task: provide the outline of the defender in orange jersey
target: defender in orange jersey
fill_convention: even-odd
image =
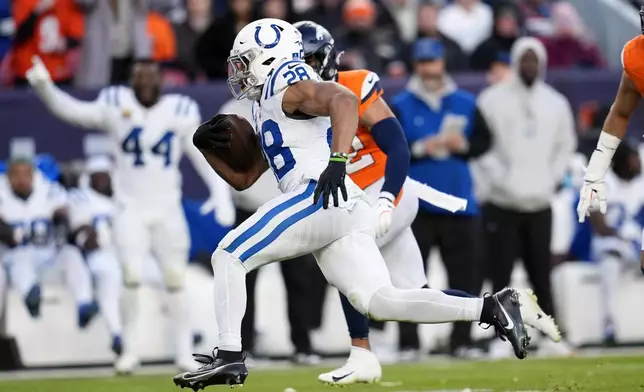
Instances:
[[[577,209],[579,221],[583,222],[590,211],[592,199],[598,199],[600,212],[605,213],[607,209],[605,182],[605,175],[611,165],[613,156],[622,139],[626,135],[628,124],[644,92],[644,4],[639,11],[642,28],[642,34],[634,38],[625,44],[622,53],[622,59],[623,71],[620,84],[614,102],[606,119],[597,146],[590,159],[584,178],[584,183],[580,191],[580,199]],[[641,251],[641,269],[644,274],[644,249]],[[642,236],[644,241],[644,232]]]

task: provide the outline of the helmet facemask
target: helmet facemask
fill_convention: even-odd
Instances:
[[[252,100],[257,100],[261,97],[262,85],[256,76],[251,71],[251,63],[257,58],[259,53],[258,49],[252,48],[241,53],[229,56],[227,60],[228,64],[228,76],[227,83],[234,97],[239,100],[246,98]]]

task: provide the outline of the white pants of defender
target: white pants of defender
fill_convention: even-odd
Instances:
[[[12,287],[16,289],[22,297],[26,296],[33,287],[40,284],[43,273],[48,269],[59,268],[64,272],[67,283],[78,303],[90,303],[93,299],[91,285],[91,278],[80,253],[74,246],[66,245],[59,249],[53,246],[38,246],[28,245],[4,250],[2,256],[3,264],[7,270],[8,281]]]
[[[414,289],[423,287],[427,284],[427,280],[421,253],[412,231],[411,226],[418,212],[418,199],[410,187],[403,187],[402,195],[392,215],[392,223],[388,232],[383,236],[375,240],[388,268],[394,287],[406,289]],[[384,180],[384,178],[366,188],[365,192],[371,204],[376,205]]]
[[[217,252],[226,252],[240,261],[248,272],[270,263],[294,258],[305,254],[314,253],[322,272],[330,283],[344,293],[356,309],[364,313],[368,310],[369,301],[376,292],[383,287],[392,285],[387,268],[374,240],[375,214],[364,193],[352,183],[348,182],[349,202],[342,202],[340,207],[331,206],[326,210],[321,207],[321,202],[317,205],[313,205],[313,194],[316,183],[312,181],[295,190],[277,197],[259,208],[257,212],[226,236],[219,245]],[[215,253],[213,260],[218,259]]]
[[[114,230],[119,259],[122,264],[124,282],[127,287],[135,287],[143,283],[145,264],[151,253],[157,261],[164,277],[165,285],[168,290],[177,290],[183,287],[185,273],[188,261],[190,240],[187,224],[181,204],[177,202],[164,205],[158,204],[151,204],[144,207],[140,205],[127,205],[114,219]]]

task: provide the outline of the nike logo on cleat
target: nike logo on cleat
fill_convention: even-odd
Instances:
[[[537,320],[539,320],[543,318],[543,315],[541,314],[537,314]]]
[[[504,329],[510,330],[514,328],[514,324],[512,319],[503,306],[502,305],[500,306],[502,311],[507,320],[507,325],[503,327],[506,328]]]
[[[333,376],[332,377],[333,381],[336,382],[340,381],[349,376],[353,374],[355,372],[351,372],[339,377]]]

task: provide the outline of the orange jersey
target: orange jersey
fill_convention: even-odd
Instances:
[[[624,71],[637,88],[641,94],[644,94],[644,35],[640,35],[626,43],[622,52],[622,63]]]
[[[66,62],[67,46],[66,38],[83,39],[84,25],[83,15],[72,0],[58,0],[52,8],[37,17],[34,35],[28,40],[18,45],[14,44],[12,63],[13,72],[19,77],[24,78],[26,71],[32,66],[32,56],[39,55],[55,81],[66,79],[72,76]],[[22,0],[13,2],[12,11],[13,17],[17,26],[21,25],[34,12],[39,0]]]
[[[364,189],[384,177],[387,156],[378,146],[372,136],[370,131],[367,127],[360,125],[359,126],[352,144],[352,150],[350,154],[350,161],[347,165],[347,172],[352,180],[362,189]],[[354,70],[339,72],[337,82],[348,88],[360,99],[359,106],[359,117],[379,98],[383,95],[383,91],[380,85],[378,76],[374,73],[367,70]]]
[[[159,62],[172,61],[176,59],[176,40],[172,26],[168,20],[161,14],[154,12],[150,12],[147,21],[147,32],[152,44],[152,59]]]

